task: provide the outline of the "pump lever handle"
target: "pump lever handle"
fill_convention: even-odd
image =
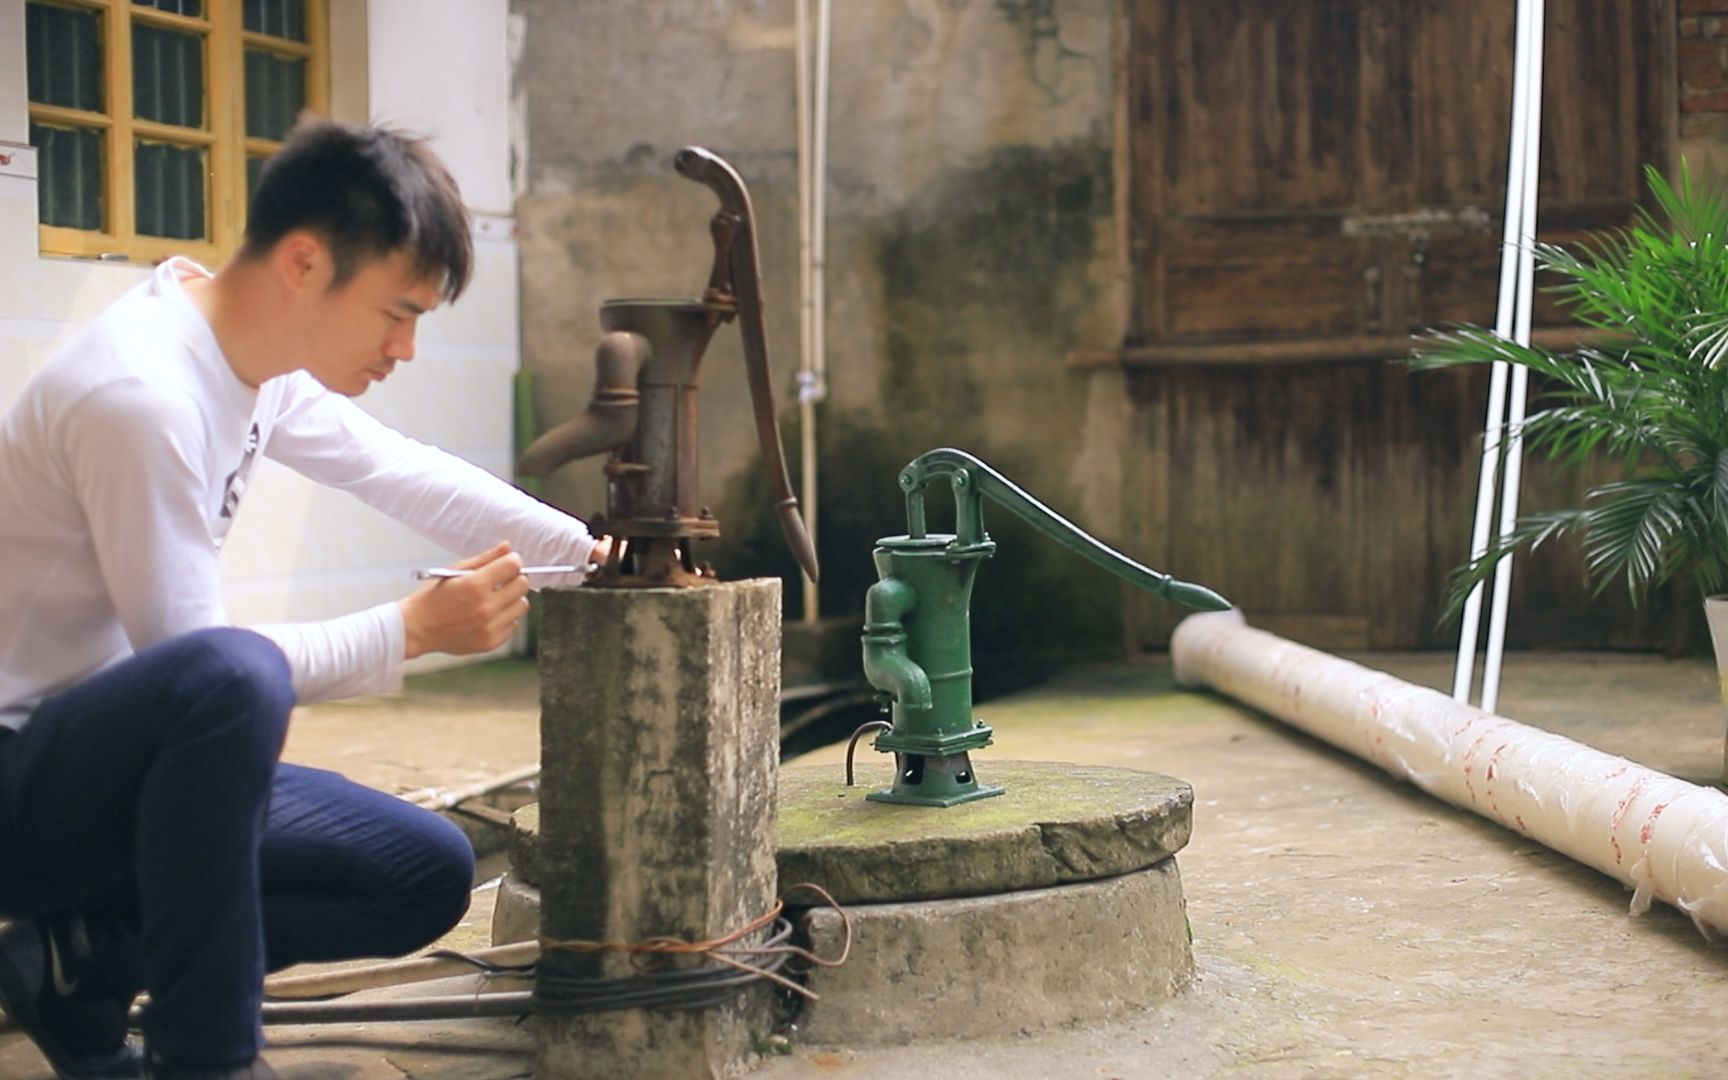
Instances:
[[[940,448],[922,454],[903,469],[898,480],[907,500],[909,537],[922,538],[927,534],[922,491],[932,479],[948,477],[955,495],[957,516],[954,547],[962,548],[989,543],[982,521],[982,497],[986,495],[1040,532],[1100,568],[1173,601],[1201,611],[1229,610],[1233,604],[1207,587],[1183,581],[1143,565],[1104,544],[1045,505],[978,458],[958,449]]]
[[[750,200],[742,179],[728,163],[703,147],[689,146],[677,152],[673,166],[682,175],[711,189],[721,201],[714,223],[716,261],[705,300],[734,300],[742,343],[756,427],[783,534],[797,562],[811,581],[818,580],[819,570],[816,553],[798,509],[798,501],[792,489],[775,415],[762,308],[758,257]]]

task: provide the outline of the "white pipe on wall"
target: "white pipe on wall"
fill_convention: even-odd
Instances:
[[[1211,687],[1364,759],[1442,799],[1491,819],[1634,888],[1632,912],[1636,914],[1657,898],[1687,913],[1707,938],[1728,930],[1728,796],[1471,706],[1435,691],[1248,627],[1240,611],[1189,616],[1177,628],[1170,644],[1177,678],[1183,685]]]
[[[825,200],[827,165],[827,136],[831,11],[830,0],[818,0],[813,81],[807,0],[795,0],[797,146],[798,150],[800,230],[801,359],[798,380],[800,415],[801,494],[807,530],[813,547],[817,542],[818,493],[816,405],[826,398],[825,325]],[[817,582],[803,578],[803,619],[812,623],[821,616]]]

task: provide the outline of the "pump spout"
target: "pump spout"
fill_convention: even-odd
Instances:
[[[527,447],[516,467],[519,476],[542,477],[567,462],[615,449],[627,443],[636,433],[639,401],[638,374],[653,356],[652,345],[644,335],[627,331],[615,331],[605,334],[596,352],[596,379],[592,399],[585,412],[543,433]]]
[[[901,618],[916,606],[917,596],[911,586],[898,578],[885,577],[872,586],[866,593],[863,644],[863,663],[866,679],[875,688],[891,696],[901,710],[929,710],[933,703],[929,678],[925,670],[910,658],[907,649],[908,636]]]

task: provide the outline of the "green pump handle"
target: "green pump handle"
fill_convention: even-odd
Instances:
[[[1183,581],[1140,564],[1105,545],[1034,498],[984,462],[966,452],[951,448],[938,448],[918,456],[901,471],[898,479],[907,501],[908,537],[919,540],[928,536],[923,491],[931,480],[949,477],[956,504],[956,533],[948,548],[955,555],[977,550],[991,544],[983,523],[983,496],[989,497],[1046,536],[1100,568],[1163,597],[1204,612],[1231,609],[1231,603],[1207,587]]]

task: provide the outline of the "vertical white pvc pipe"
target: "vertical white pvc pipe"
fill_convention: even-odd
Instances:
[[[1529,71],[1522,220],[1522,234],[1517,253],[1518,277],[1513,340],[1528,347],[1531,335],[1535,238],[1540,149],[1544,8],[1546,0],[1529,0],[1532,11],[1529,21],[1531,43],[1526,58]],[[1502,541],[1508,539],[1516,527],[1521,480],[1523,437],[1521,427],[1525,419],[1528,370],[1516,365],[1510,373],[1511,384],[1507,420],[1506,463],[1501,501],[1499,534]],[[1513,571],[1513,556],[1507,555],[1496,567],[1481,707],[1489,713],[1495,710],[1503,661],[1504,642]]]
[[[828,168],[828,121],[829,117],[831,38],[831,0],[818,0],[813,133],[814,153],[812,180],[812,318],[813,370],[816,376],[813,391],[817,402],[826,398],[825,301],[826,244],[826,195]]]
[[[801,496],[808,531],[814,529],[815,470],[814,465],[814,408],[807,391],[813,365],[813,271],[811,218],[813,157],[810,135],[810,52],[807,0],[794,0],[796,41],[795,55],[800,277],[800,355],[799,378]],[[820,604],[813,583],[804,576],[802,594],[803,616],[805,622],[815,621]]]
[[[1501,272],[1497,297],[1495,333],[1508,338],[1513,332],[1519,266],[1516,257],[1522,234],[1530,99],[1540,97],[1538,83],[1533,94],[1528,59],[1531,38],[1539,40],[1539,29],[1532,33],[1530,16],[1533,12],[1531,0],[1520,0],[1515,21],[1514,61],[1507,185],[1503,223]],[[1473,561],[1486,553],[1494,519],[1494,505],[1506,405],[1508,363],[1494,362],[1491,371],[1479,481],[1470,552]],[[1478,584],[1468,595],[1463,612],[1452,696],[1459,701],[1469,701],[1480,624],[1483,584]]]
[[[802,493],[806,516],[806,525],[813,549],[818,539],[818,452],[816,407],[826,396],[825,321],[825,205],[828,150],[828,112],[831,42],[831,0],[818,0],[813,103],[809,214],[811,239],[809,311],[810,359],[804,384],[800,387],[802,450]],[[803,617],[812,624],[820,618],[820,597],[818,584],[806,577],[803,583]]]
[[[799,220],[800,372],[807,371],[811,368],[812,348],[811,232],[810,221],[811,190],[810,101],[809,72],[810,67],[807,0],[794,0],[795,16],[795,93],[797,170]]]
[[[830,37],[830,0],[819,0],[816,32],[814,88],[812,84],[808,0],[795,0],[795,47],[800,253],[800,321],[801,343],[799,376],[801,501],[803,505],[807,531],[813,547],[817,541],[819,506],[816,417],[816,405],[825,398],[825,193]],[[821,616],[818,584],[807,577],[803,578],[803,621],[814,622]]]

